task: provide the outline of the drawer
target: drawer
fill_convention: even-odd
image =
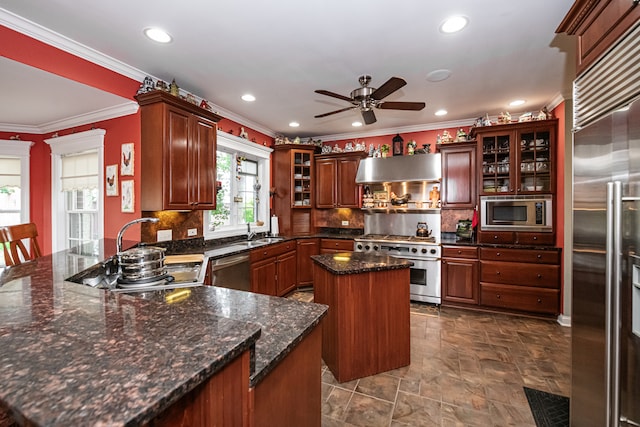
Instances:
[[[250,253],[250,258],[251,262],[259,261],[280,255],[286,252],[291,251],[296,249],[296,243],[295,239],[290,241],[270,245],[254,249]]]
[[[516,244],[525,245],[555,245],[555,233],[539,233],[517,232],[516,235]]]
[[[485,244],[513,244],[515,241],[515,232],[504,232],[500,231],[494,232],[490,231],[482,232],[478,233],[478,242]]]
[[[517,249],[489,248],[480,248],[480,259],[483,260],[509,261],[526,263],[559,264],[560,260],[560,252],[556,250],[551,250]]]
[[[493,284],[480,283],[480,303],[486,306],[540,313],[555,314],[559,314],[559,290],[545,289]]]
[[[353,251],[354,247],[354,241],[351,239],[321,239],[321,249],[333,249],[341,251]]]
[[[443,246],[442,251],[442,257],[458,258],[477,259],[478,257],[478,247],[458,246]]]
[[[510,262],[481,261],[481,265],[480,280],[484,282],[500,283],[505,284],[523,286],[533,286],[547,288],[559,289],[560,277],[560,267],[556,265],[534,264],[529,264]]]

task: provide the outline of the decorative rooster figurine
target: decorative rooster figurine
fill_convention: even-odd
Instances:
[[[115,181],[115,176],[105,178],[107,179],[107,183],[109,187],[112,187],[114,185]]]

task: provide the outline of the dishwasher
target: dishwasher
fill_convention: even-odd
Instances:
[[[211,284],[215,286],[245,291],[250,291],[250,262],[248,254],[239,254],[220,258],[214,260],[210,260],[211,278]]]

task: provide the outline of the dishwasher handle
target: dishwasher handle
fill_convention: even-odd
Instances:
[[[217,271],[236,265],[249,261],[249,256],[244,254],[243,254],[233,256],[221,258],[216,260],[212,263],[211,270],[213,272]]]

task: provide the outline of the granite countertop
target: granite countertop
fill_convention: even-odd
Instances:
[[[81,425],[90,422],[105,425],[127,425],[145,423],[245,351],[250,350],[252,364],[251,385],[255,385],[271,371],[306,334],[314,328],[326,313],[326,306],[213,287],[199,287],[182,290],[184,297],[170,302],[171,290],[133,294],[118,294],[64,281],[68,277],[115,254],[115,241],[105,239],[98,256],[83,255],[73,251],[64,251],[17,266],[0,270],[0,400],[16,414],[18,422],[39,425]]]
[[[378,254],[374,254],[355,252],[344,252],[340,253],[317,255],[310,256],[314,263],[334,274],[338,275],[366,273],[367,272],[409,268],[414,264],[409,260]]]

